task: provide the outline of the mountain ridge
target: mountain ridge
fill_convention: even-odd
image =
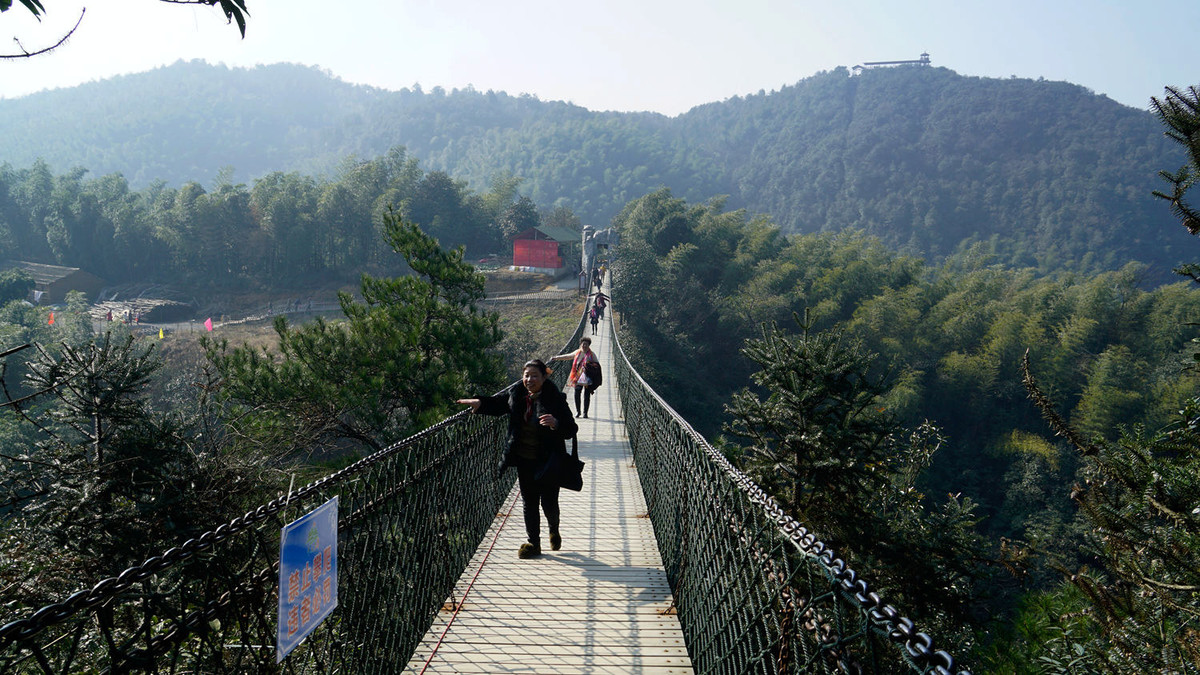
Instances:
[[[773,91],[704,104],[672,118],[655,113],[593,112],[570,103],[491,91],[405,88],[395,92],[344,82],[317,68],[284,63],[247,69],[181,61],[156,70],[0,102],[0,113],[12,121],[0,135],[0,157],[20,168],[41,157],[58,172],[80,165],[97,176],[121,172],[135,189],[162,182],[210,184],[226,166],[240,182],[278,171],[330,176],[354,158],[372,158],[401,145],[428,170],[441,170],[481,190],[497,172],[510,171],[524,180],[520,189],[544,207],[569,206],[588,223],[602,227],[630,200],[664,186],[691,202],[725,195],[727,206],[769,215],[787,233],[861,229],[906,252],[936,259],[981,243],[1003,264],[1080,271],[1116,268],[1133,259],[1148,263],[1165,280],[1171,267],[1189,259],[1185,237],[1150,193],[1158,187],[1157,171],[1179,167],[1183,155],[1166,140],[1155,117],[1069,83],[965,76],[941,67],[911,66],[871,69],[855,75],[843,68],[825,71]]]

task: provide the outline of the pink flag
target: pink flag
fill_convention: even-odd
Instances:
[[[207,318],[204,324],[206,328],[209,331],[213,331],[213,327],[212,318]]]

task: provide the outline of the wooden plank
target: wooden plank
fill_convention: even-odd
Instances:
[[[511,583],[491,576],[476,579],[474,585],[469,585],[469,580],[461,581],[457,589],[460,594],[472,587],[483,590],[495,589],[510,590],[526,588],[539,589],[570,589],[582,593],[625,591],[631,588],[654,590],[660,589],[670,592],[665,575],[659,576],[648,573],[636,572],[623,572],[615,570],[605,570],[603,574],[590,574],[584,579],[575,577],[565,578],[560,577],[542,582],[536,579],[513,579]]]
[[[477,579],[472,587],[484,589],[495,588],[515,590],[524,588],[541,589],[574,589],[582,593],[589,592],[637,589],[669,589],[666,578],[635,573],[627,574],[616,571],[608,570],[604,574],[590,575],[586,579],[570,578],[559,578],[541,583],[527,579],[515,580],[509,584],[500,579],[489,577]],[[459,583],[455,590],[455,596],[460,596],[470,588],[470,579]]]
[[[508,650],[469,652],[453,652],[444,643],[430,659],[429,653],[421,653],[421,658],[410,661],[410,667],[430,661],[432,665],[440,663],[453,664],[454,668],[467,670],[435,670],[431,672],[482,672],[486,673],[511,672],[513,668],[520,668],[515,672],[538,673],[559,673],[572,669],[588,666],[599,669],[615,669],[624,667],[623,675],[642,671],[641,668],[690,668],[690,661],[685,654],[671,653],[657,654],[635,653],[597,653],[591,648],[568,645],[560,645],[524,653],[519,646],[510,646]]]
[[[608,321],[594,340],[595,349],[611,378],[594,395],[589,419],[578,419],[581,457],[587,462],[583,493],[560,492],[562,551],[549,551],[546,524],[542,525],[543,556],[529,560],[518,559],[516,549],[525,541],[522,508],[516,488],[464,572],[405,669],[412,673],[652,673],[666,675],[693,672],[684,639],[674,611],[673,600],[628,445],[610,354],[606,353]]]
[[[622,644],[634,641],[637,645],[648,640],[657,644],[684,645],[676,625],[665,619],[657,621],[611,622],[581,621],[555,623],[555,619],[533,619],[527,624],[516,622],[501,623],[490,620],[481,624],[465,620],[461,627],[456,620],[454,627],[457,632],[452,637],[452,641],[476,642],[483,638],[496,644],[571,641],[582,643],[603,638]],[[436,635],[441,636],[445,631],[439,628]]]
[[[493,584],[477,584],[471,589],[470,598],[474,601],[500,599],[506,597],[545,597],[549,600],[560,599],[608,598],[634,600],[629,591],[636,591],[636,601],[644,601],[654,599],[670,599],[671,595],[670,589],[666,584],[652,585],[639,585],[635,588],[625,584],[607,584],[603,586],[537,585],[524,584],[513,586],[491,583]]]
[[[632,673],[643,673],[647,675],[686,675],[694,672],[689,664],[679,665],[640,662],[635,665],[628,662],[618,663],[595,663],[580,659],[570,664],[561,662],[551,663],[504,663],[497,661],[491,661],[484,663],[448,663],[436,658],[434,662],[424,667],[420,664],[411,664],[404,672],[434,675],[445,673],[461,673],[465,674],[484,673],[493,675],[497,673],[554,673],[558,675],[628,675]]]
[[[440,637],[450,625],[457,631],[462,630],[462,635],[467,636],[484,634],[494,636],[496,640],[507,641],[516,639],[527,631],[531,634],[554,633],[583,635],[594,634],[621,635],[625,636],[640,635],[663,639],[662,631],[670,631],[678,637],[678,624],[673,617],[661,616],[627,617],[621,620],[613,619],[599,620],[595,617],[580,617],[570,620],[560,616],[527,617],[523,622],[520,617],[489,615],[480,617],[456,617],[452,625],[448,621],[436,621],[429,631]]]
[[[470,655],[476,659],[485,654],[489,660],[501,661],[507,656],[529,653],[550,654],[576,653],[581,652],[615,658],[623,656],[627,658],[650,655],[674,659],[677,665],[688,658],[687,651],[682,641],[648,639],[639,635],[636,640],[621,641],[607,635],[592,635],[584,638],[589,644],[570,634],[561,636],[549,636],[539,641],[502,641],[493,636],[473,641],[456,640],[438,645],[436,654],[448,658]],[[412,660],[428,661],[432,652],[426,646],[415,652]]]

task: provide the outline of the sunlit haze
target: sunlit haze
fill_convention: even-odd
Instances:
[[[345,81],[394,90],[413,86],[493,90],[572,102],[592,110],[653,111],[675,116],[695,106],[792,84],[821,71],[873,61],[915,59],[927,51],[933,63],[969,76],[1039,78],[1078,84],[1130,106],[1143,108],[1167,86],[1200,84],[1200,43],[1193,38],[1200,25],[1200,3],[1177,3],[1160,8],[1128,1],[886,2],[880,0],[812,1],[740,0],[602,0],[592,3],[533,1],[506,3],[481,0],[248,0],[250,15],[245,40],[217,8],[142,0],[47,0],[48,15],[39,24],[19,2],[0,16],[1,53],[11,54],[52,45],[87,11],[76,34],[55,52],[29,59],[0,60],[0,97],[11,98],[194,59],[237,66],[291,62],[317,66]]]

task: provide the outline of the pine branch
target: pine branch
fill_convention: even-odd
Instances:
[[[74,26],[56,43],[48,47],[31,52],[25,49],[18,39],[14,37],[14,41],[22,52],[18,54],[0,54],[0,59],[8,59],[29,58],[51,52],[64,44],[76,31],[81,23],[87,8],[83,8],[79,18]]]
[[[1022,357],[1022,381],[1030,397],[1056,435],[1065,438],[1083,457],[1093,457],[1099,455],[1101,447],[1087,442],[1059,415],[1050,399],[1039,388],[1031,372],[1028,348]]]

